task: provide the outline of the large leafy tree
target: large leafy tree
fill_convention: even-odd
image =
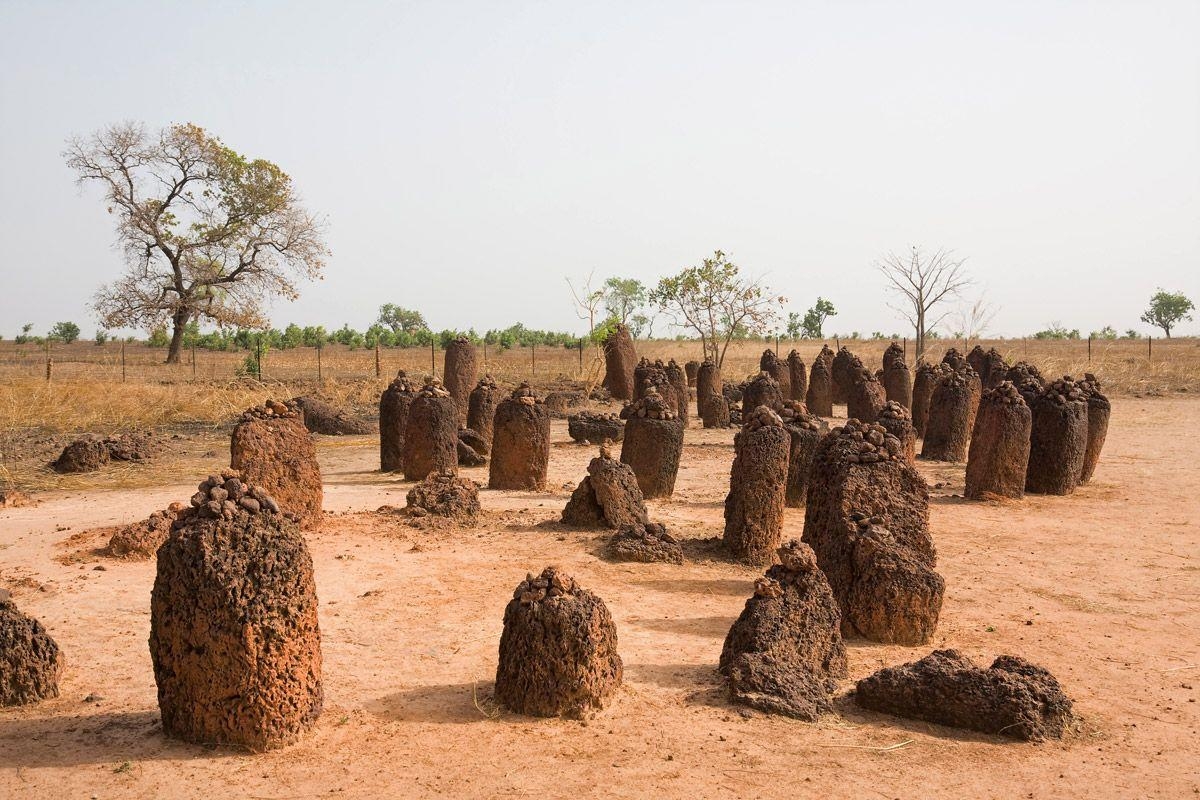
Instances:
[[[390,303],[381,305],[377,322],[390,328],[395,335],[402,332],[412,334],[428,329],[427,323],[419,311],[404,308]]]
[[[647,288],[637,279],[627,279],[612,277],[605,281],[603,292],[603,301],[607,314],[621,323],[628,325],[633,317],[645,304],[647,300]]]
[[[1192,317],[1190,312],[1196,308],[1193,302],[1180,292],[1168,292],[1160,288],[1151,298],[1149,307],[1141,316],[1142,321],[1163,329],[1167,338],[1171,338],[1171,331],[1179,321],[1190,321]]]
[[[319,278],[329,251],[323,239],[323,222],[303,208],[288,175],[270,161],[244,158],[198,125],[177,123],[151,135],[141,123],[123,123],[68,142],[64,157],[82,184],[97,183],[102,187],[109,212],[114,215],[127,266],[123,277],[97,291],[95,308],[105,328],[172,326],[166,363],[177,363],[188,322],[204,319],[222,326],[265,327],[265,302],[276,297],[296,299],[300,280]]]
[[[693,330],[700,336],[705,357],[713,360],[718,366],[722,365],[729,344],[734,338],[765,333],[777,316],[777,310],[785,298],[773,296],[760,279],[743,277],[738,266],[729,260],[724,252],[718,250],[698,266],[686,268],[676,275],[662,278],[648,298],[679,326]]]

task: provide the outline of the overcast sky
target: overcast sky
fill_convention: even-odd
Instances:
[[[801,313],[821,294],[841,311],[826,331],[903,331],[872,263],[889,250],[944,246],[966,256],[977,287],[1000,309],[992,332],[1020,336],[1057,321],[1086,332],[1106,325],[1152,331],[1137,320],[1156,286],[1200,295],[1200,2],[810,3],[492,2],[338,3],[0,2],[0,240],[3,244],[0,333],[9,339],[27,321],[42,333],[56,320],[77,320],[89,336],[97,325],[87,306],[98,285],[117,276],[123,265],[98,188],[78,190],[60,155],[66,138],[124,120],[198,123],[247,156],[271,159],[292,175],[309,208],[326,215],[332,255],[325,280],[271,309],[274,322],[366,328],[384,301],[420,309],[435,329],[525,325],[579,331],[564,277],[623,275],[650,283],[721,248],[748,273],[761,275]],[[1200,321],[1179,330],[1200,334]]]

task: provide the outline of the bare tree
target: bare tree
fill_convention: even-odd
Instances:
[[[900,304],[891,306],[909,321],[914,328],[916,356],[918,362],[923,357],[927,333],[935,328],[949,314],[949,310],[939,313],[937,309],[946,299],[957,295],[972,282],[964,270],[965,259],[955,258],[952,251],[941,248],[929,255],[918,246],[914,246],[906,257],[891,252],[875,265],[889,282],[889,288],[900,300]]]
[[[595,270],[591,270],[578,291],[569,277],[566,280],[576,307],[576,314],[580,319],[589,321],[589,340],[595,331],[595,321],[596,313],[604,299],[604,292],[603,288],[593,289],[592,284]]]
[[[319,278],[329,251],[323,240],[323,222],[302,208],[288,175],[270,161],[247,159],[195,124],[176,124],[150,136],[142,124],[124,123],[97,132],[90,137],[69,139],[64,157],[81,184],[95,182],[103,187],[109,212],[116,216],[118,238],[126,256],[127,270],[121,278],[97,291],[94,306],[105,328],[139,326],[153,329],[169,321],[173,327],[166,363],[178,363],[187,323],[204,318],[221,325],[256,327],[265,325],[264,303],[275,296],[296,299],[298,280]]]
[[[969,349],[975,340],[980,339],[989,328],[998,310],[986,298],[986,293],[982,293],[974,302],[965,302],[959,305],[953,316],[953,323],[956,335],[962,338],[964,349]]]

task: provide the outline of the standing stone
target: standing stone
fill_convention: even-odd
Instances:
[[[994,388],[1006,379],[1009,367],[1003,357],[995,348],[990,348],[986,354],[982,370],[977,369],[985,390]]]
[[[790,378],[789,389],[789,399],[804,403],[807,394],[808,382],[805,363],[796,349],[792,349],[787,358],[787,362]]]
[[[711,360],[706,360],[700,365],[697,375],[696,395],[698,412],[705,428],[724,428],[729,426],[729,404],[723,393],[723,383],[719,369]]]
[[[811,414],[826,417],[832,416],[832,378],[826,360],[822,358],[815,359],[810,372],[808,388],[806,394],[806,405]]]
[[[914,380],[911,410],[914,428],[919,436],[924,436],[927,424],[929,407],[933,392],[943,375],[951,371],[945,365],[922,362],[918,366]]]
[[[832,400],[833,404],[846,404],[853,386],[857,372],[863,368],[861,361],[843,345],[832,359],[831,372],[833,383]]]
[[[607,443],[600,448],[600,455],[589,463],[587,470],[588,474],[574,491],[561,517],[562,523],[586,527],[606,527],[617,529],[627,526],[648,523],[648,518],[643,496],[632,468],[613,457]]]
[[[518,586],[505,610],[494,695],[498,703],[517,713],[545,717],[585,717],[606,705],[622,683],[623,665],[617,650],[617,631],[610,613],[600,597],[578,586],[573,578],[553,567],[548,567],[537,578],[531,574]]]
[[[442,473],[457,474],[458,460],[457,407],[453,399],[437,379],[430,378],[410,404],[402,453],[405,478],[412,481],[423,481],[430,473]]]
[[[408,380],[405,372],[401,370],[381,395],[379,404],[380,422],[380,452],[381,472],[400,472],[403,468],[403,444],[410,404],[416,395],[416,389]]]
[[[868,423],[873,423],[887,401],[885,392],[878,380],[868,369],[862,368],[854,373],[847,400],[847,414],[849,418],[853,418]]]
[[[742,386],[742,409],[747,415],[761,405],[770,409],[775,410],[782,406],[785,396],[775,378],[768,371],[762,371]]]
[[[876,422],[901,442],[906,461],[910,464],[915,464],[915,451],[916,435],[908,409],[896,401],[888,401],[877,417]]]
[[[882,367],[885,373],[888,368],[897,362],[903,364],[905,361],[905,351],[901,344],[893,340],[884,351],[882,358]]]
[[[615,399],[628,401],[634,399],[635,386],[634,371],[637,364],[637,357],[632,337],[627,327],[623,324],[618,324],[603,342],[606,370],[602,385]]]
[[[527,383],[522,383],[512,394],[498,405],[495,417],[493,446],[489,471],[489,488],[498,489],[540,491],[546,488],[550,443],[550,416],[544,405]]]
[[[469,404],[469,396],[476,384],[478,373],[477,355],[475,345],[466,336],[458,336],[446,346],[444,358],[444,386],[454,401],[458,412],[458,426],[466,426]]]
[[[29,704],[59,696],[59,682],[65,667],[65,661],[57,644],[39,621],[21,612],[12,600],[10,592],[0,589],[0,706],[16,706]]]
[[[1079,383],[1079,389],[1087,396],[1088,412],[1088,434],[1084,461],[1081,473],[1081,483],[1086,483],[1091,480],[1105,442],[1111,411],[1110,402],[1102,392],[1100,383],[1094,374],[1086,372],[1084,380]]]
[[[645,498],[669,497],[673,492],[683,446],[684,428],[682,422],[662,398],[655,387],[650,386],[645,397],[624,407],[620,415],[626,422],[625,435],[622,444],[621,461],[631,466],[636,474],[638,484]]]
[[[986,369],[987,355],[980,344],[976,344],[967,355],[965,360],[976,372],[983,379],[986,375]]]
[[[321,648],[313,565],[304,537],[268,494],[230,472],[207,479],[192,500],[192,508],[182,512],[158,553],[156,577],[152,593],[150,647],[164,732],[169,736],[206,745],[235,745],[259,752],[289,744],[314,725],[323,705]]]
[[[889,361],[884,367],[881,381],[884,387],[886,400],[896,402],[906,408],[911,409],[913,402],[913,393],[912,376],[906,363],[900,358]]]
[[[690,360],[685,363],[684,368],[689,388],[695,388],[697,385],[698,374],[700,366],[700,362],[695,360]]]
[[[984,393],[971,438],[966,471],[965,498],[980,500],[992,496],[1018,499],[1023,497],[1030,449],[1032,417],[1030,410],[1012,382],[1004,381],[997,387]]]
[[[795,401],[786,401],[779,412],[785,428],[789,433],[791,439],[788,462],[788,474],[785,501],[787,507],[798,508],[803,506],[806,500],[808,481],[819,440],[828,432],[828,424],[819,417],[808,413],[804,405]]]
[[[1086,396],[1069,376],[1064,377],[1047,385],[1031,404],[1032,420],[1030,451],[1025,490],[1030,493],[1060,495],[1070,494],[1079,485],[1086,456],[1088,436],[1088,405]]]
[[[769,374],[777,382],[783,399],[791,398],[790,369],[786,361],[780,359],[774,350],[767,348],[760,358],[760,371]]]
[[[752,564],[769,564],[781,542],[791,438],[778,414],[765,406],[759,406],[748,414],[743,428],[735,437],[735,456],[731,472],[729,492],[725,501],[724,516],[725,520],[724,539],[726,546],[735,557]]]
[[[479,434],[486,446],[481,454],[486,456],[490,451],[492,441],[495,410],[500,400],[500,391],[494,379],[490,375],[486,375],[478,381],[476,386],[471,392],[468,402],[467,427]]]
[[[937,384],[931,397],[921,457],[928,460],[958,462],[966,459],[972,419],[971,406],[971,390],[962,372],[952,371],[944,375]]]
[[[952,369],[957,371],[968,365],[968,363],[964,356],[955,348],[951,347],[944,354],[941,363],[947,365]]]
[[[686,427],[688,418],[690,393],[685,373],[675,360],[671,358],[666,367],[666,375],[674,394],[675,408],[677,414]]]
[[[731,700],[765,711],[810,721],[833,710],[832,697],[837,688],[837,679],[848,675],[847,655],[840,632],[841,620],[836,602],[810,548],[794,540],[778,550],[780,563],[770,567],[755,583],[755,591],[726,636],[719,663],[719,672],[727,678]]]
[[[283,510],[296,516],[302,528],[314,528],[320,523],[322,515],[323,493],[321,474],[314,443],[297,410],[275,400],[269,400],[262,406],[252,408],[244,412],[231,437],[231,468],[240,472],[247,481],[259,486],[278,501]]]

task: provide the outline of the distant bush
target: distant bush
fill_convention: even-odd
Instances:
[[[163,348],[168,347],[170,343],[170,339],[165,326],[159,326],[152,329],[147,342],[147,346],[153,348]]]

